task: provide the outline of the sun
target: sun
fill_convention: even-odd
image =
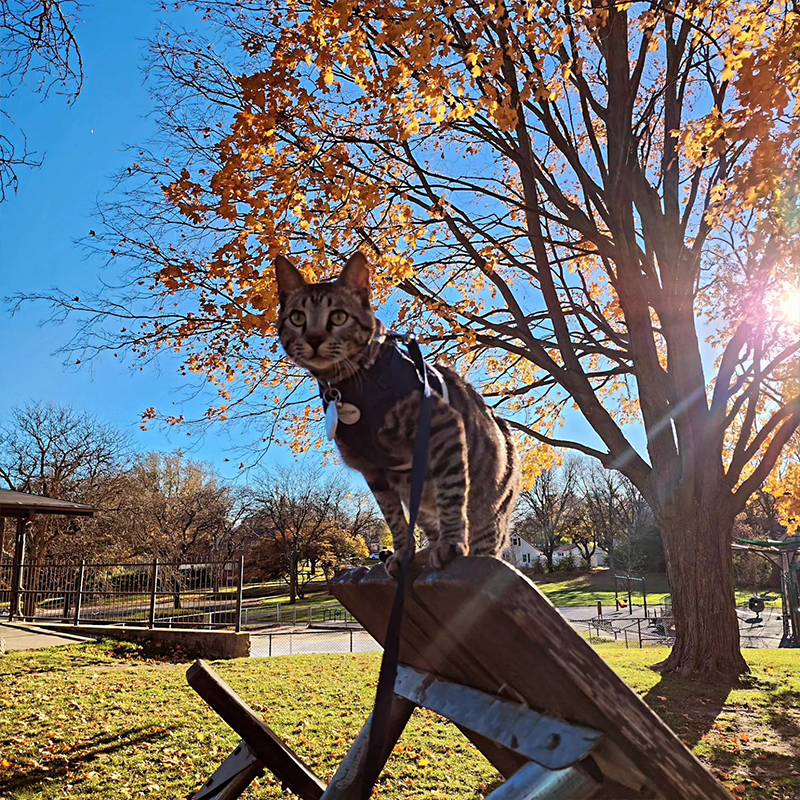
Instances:
[[[785,286],[777,300],[777,306],[779,310],[780,319],[794,325],[800,326],[800,288],[792,286]]]

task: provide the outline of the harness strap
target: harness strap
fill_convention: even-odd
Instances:
[[[423,385],[423,392],[415,438],[410,483],[409,524],[406,542],[400,563],[398,580],[385,637],[383,653],[365,758],[361,791],[361,800],[368,800],[382,768],[381,756],[385,752],[388,736],[388,726],[393,699],[399,658],[400,634],[409,574],[414,552],[414,530],[421,502],[428,457],[433,397],[428,380],[428,372],[416,339],[408,339],[406,343],[410,355],[418,369]],[[442,376],[438,375],[441,385],[446,387]]]

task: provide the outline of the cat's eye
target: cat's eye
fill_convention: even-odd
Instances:
[[[345,323],[348,319],[348,315],[345,311],[339,310],[335,310],[331,312],[329,319],[333,325],[339,326]]]
[[[306,316],[304,312],[298,310],[294,310],[289,314],[289,319],[291,323],[298,327],[303,325],[306,321]]]

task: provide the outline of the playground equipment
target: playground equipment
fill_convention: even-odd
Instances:
[[[748,608],[756,614],[756,617],[751,620],[745,620],[747,623],[762,622],[761,614],[764,610],[767,602],[770,602],[779,599],[778,596],[772,595],[753,595],[748,600]]]
[[[564,620],[530,580],[506,563],[491,557],[456,558],[445,570],[411,573],[400,636],[400,659],[388,723],[389,741],[380,756],[381,769],[416,707],[429,708],[453,722],[506,779],[486,800],[557,800],[561,798],[625,798],[644,800],[730,800],[730,795],[653,712]],[[244,739],[196,795],[194,800],[234,800],[264,768],[270,769],[285,787],[304,800],[357,800],[362,797],[367,766],[365,756],[372,723],[371,715],[327,786],[203,662],[197,662],[186,674],[191,687]],[[396,587],[382,565],[349,570],[334,578],[330,591],[382,644]]]
[[[781,574],[781,600],[783,631],[780,647],[800,647],[800,536],[785,540],[768,540],[760,541],[735,538],[732,546],[735,551],[753,552],[765,558],[778,566]],[[748,602],[748,607],[758,615],[764,610],[764,601],[773,598],[754,596]]]
[[[643,605],[645,618],[648,616],[647,607],[647,598],[645,580],[643,577],[636,577],[628,575],[620,575],[614,574],[615,590],[615,606],[617,610],[627,608],[629,614],[633,614],[633,609],[634,605],[632,584],[640,584],[640,590],[642,598],[642,603],[636,605]],[[624,595],[627,594],[627,603],[624,599],[620,601],[620,594]],[[623,586],[623,592],[620,592],[620,586]]]

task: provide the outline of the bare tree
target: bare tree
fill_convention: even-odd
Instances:
[[[101,423],[94,416],[68,407],[42,403],[32,403],[12,410],[8,423],[0,427],[0,481],[9,489],[93,505],[102,508],[114,505],[118,479],[130,450],[129,437],[112,426]],[[28,543],[30,561],[41,561],[56,540],[69,537],[79,531],[82,523],[74,519],[55,516],[41,516],[34,521],[31,527]]]
[[[3,89],[0,100],[5,101],[12,96],[24,85],[47,97],[54,89],[72,103],[77,97],[83,84],[83,67],[81,55],[73,30],[76,14],[82,6],[74,0],[0,0],[0,32],[3,42],[3,65],[0,72]],[[4,122],[4,132],[0,134],[0,201],[4,200],[9,189],[16,191],[18,183],[17,168],[41,166],[42,159],[28,150],[26,137],[6,110],[0,109]]]
[[[531,489],[522,492],[520,499],[522,518],[518,530],[536,546],[540,549],[546,559],[548,571],[552,571],[554,552],[568,535],[575,512],[575,491],[577,476],[577,462],[569,457],[562,466],[544,470],[537,476]]]

